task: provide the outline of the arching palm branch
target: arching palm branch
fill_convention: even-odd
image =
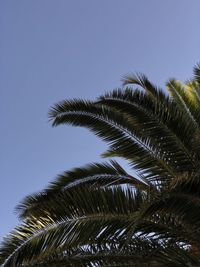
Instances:
[[[0,263],[3,267],[46,266],[83,266],[87,267],[104,266],[164,266],[200,266],[200,143],[200,67],[196,66],[194,70],[194,78],[184,84],[172,79],[167,84],[165,92],[155,86],[143,75],[127,75],[123,81],[124,89],[118,89],[99,97],[96,101],[76,100],[67,100],[57,104],[52,108],[49,114],[54,126],[62,124],[68,124],[86,127],[108,143],[108,150],[102,155],[106,157],[120,157],[127,160],[130,164],[130,175],[115,161],[103,164],[91,164],[83,168],[79,168],[63,173],[43,191],[27,197],[16,208],[22,223],[12,231],[2,243],[0,250]]]

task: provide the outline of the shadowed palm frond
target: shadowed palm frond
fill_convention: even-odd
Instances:
[[[157,176],[167,178],[168,175],[174,176],[173,170],[167,161],[163,159],[163,155],[161,156],[160,147],[154,143],[150,136],[147,136],[137,129],[138,127],[137,123],[125,113],[119,112],[114,109],[93,103],[72,100],[74,101],[65,101],[55,106],[55,108],[50,112],[50,116],[53,120],[53,125],[70,123],[76,126],[84,126],[95,132],[100,137],[104,140],[109,142],[110,146],[110,151],[114,151],[114,155],[122,157],[130,161],[134,167],[143,170],[143,174],[152,172],[152,181],[155,181]]]
[[[64,193],[68,191],[72,194],[77,194],[77,188],[82,187],[88,187],[93,188],[93,190],[106,187],[121,186],[127,185],[132,186],[136,189],[146,190],[152,188],[146,182],[138,179],[129,174],[115,161],[111,161],[110,163],[105,163],[99,164],[99,163],[87,165],[86,167],[82,168],[76,168],[70,171],[65,172],[57,177],[46,189],[39,193],[33,194],[27,197],[16,207],[16,211],[20,218],[24,219],[30,216],[35,216],[39,211],[44,209],[45,205],[49,206],[49,204],[54,198],[54,197],[58,198],[59,193],[61,196],[61,202]],[[154,188],[151,189],[154,190]]]

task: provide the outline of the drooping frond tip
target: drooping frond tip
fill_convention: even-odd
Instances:
[[[151,82],[149,80],[146,75],[145,75],[141,73],[137,73],[135,74],[131,73],[126,75],[122,78],[122,84],[123,86],[130,85],[138,85],[145,91],[153,96],[157,96],[159,89]]]

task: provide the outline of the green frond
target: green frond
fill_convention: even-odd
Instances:
[[[109,142],[111,150],[114,150],[117,155],[130,161],[135,168],[141,168],[140,165],[141,160],[143,157],[146,167],[142,164],[143,171],[147,173],[151,172],[152,165],[154,168],[155,175],[161,175],[166,178],[168,174],[173,175],[173,171],[167,161],[164,161],[160,154],[160,148],[154,144],[152,144],[150,138],[137,129],[138,127],[137,122],[125,114],[104,106],[89,102],[75,101],[65,101],[56,106],[50,113],[50,116],[53,120],[53,125],[64,124],[72,124],[78,126],[83,126],[88,128],[105,141]],[[155,178],[151,179],[155,181]]]
[[[127,185],[133,186],[135,188],[139,188],[144,191],[150,187],[144,182],[128,174],[116,161],[111,161],[111,163],[96,163],[88,165],[82,168],[76,168],[70,171],[65,172],[61,175],[60,175],[45,189],[42,192],[28,196],[16,207],[16,211],[20,218],[23,219],[36,214],[52,201],[56,196],[57,198],[60,193],[61,197],[61,203],[62,201],[63,195],[67,190],[72,194],[77,195],[77,188],[84,187],[90,188],[93,190],[98,190],[99,188],[108,187]]]
[[[113,108],[126,114],[131,118],[132,116],[137,122],[137,131],[141,136],[141,133],[149,138],[154,147],[159,147],[160,153],[165,161],[175,170],[179,171],[184,168],[188,169],[193,167],[194,162],[190,155],[190,151],[188,145],[188,137],[187,142],[183,143],[183,140],[177,134],[171,126],[167,122],[169,119],[170,115],[161,117],[162,113],[160,112],[161,108],[157,111],[150,111],[149,106],[145,106],[145,99],[144,95],[130,94],[126,94],[130,92],[127,90],[124,92],[120,90],[116,90],[111,93],[101,97],[98,103],[102,105],[108,106],[109,108]],[[139,103],[138,98],[143,99],[143,102]],[[170,112],[171,111],[170,107],[166,112]],[[190,162],[190,166],[186,165]],[[177,165],[181,164],[182,166]],[[142,161],[142,159],[139,160]]]
[[[124,235],[125,230],[129,228],[134,222],[137,212],[142,204],[141,198],[130,190],[125,191],[119,187],[115,189],[105,189],[92,192],[88,190],[79,190],[76,196],[69,193],[57,198],[57,206],[55,198],[52,202],[53,206],[49,202],[49,220],[42,219],[47,217],[48,212],[43,208],[37,216],[31,218],[25,223],[12,232],[10,236],[4,242],[3,247],[0,251],[1,259],[5,259],[2,266],[10,266],[9,263],[19,267],[23,262],[30,261],[34,259],[38,260],[49,255],[54,251],[58,251],[80,245],[85,245],[96,240],[111,240]],[[67,209],[67,201],[71,203]]]
[[[81,247],[77,249],[68,250],[61,254],[54,255],[42,262],[37,264],[36,266],[46,266],[54,267],[54,263],[60,266],[86,266],[84,267],[93,266],[113,266],[117,267],[122,266],[132,266],[137,267],[141,266],[144,267],[151,266],[153,267],[158,266],[162,267],[183,266],[189,266],[186,264],[191,263],[196,264],[198,263],[197,259],[189,254],[187,250],[181,249],[174,245],[169,245],[159,244],[152,240],[146,241],[138,238],[128,245],[130,246],[124,246],[122,250],[117,242],[115,245],[107,243],[102,245],[98,244],[92,245],[88,247]],[[34,266],[36,265],[28,265],[30,266]]]
[[[143,74],[138,74],[136,75],[132,73],[128,75],[125,75],[122,80],[123,86],[132,85],[130,84],[137,85],[138,85],[148,93],[154,97],[157,97],[160,90],[161,89],[159,89],[149,81],[149,79]]]
[[[183,85],[179,82],[175,80],[171,80],[167,83],[167,87],[172,97],[178,106],[183,112],[186,117],[193,123],[195,127],[199,127],[200,123],[199,106],[199,100],[196,95],[195,91],[191,87]]]

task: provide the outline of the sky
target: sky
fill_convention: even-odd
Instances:
[[[121,86],[121,77],[130,72],[143,72],[155,83],[163,87],[168,79],[174,77],[183,81],[192,77],[193,66],[200,61],[200,34],[199,30],[200,20],[200,0],[169,0],[165,1],[155,0],[95,0],[0,0],[0,112],[1,116],[0,135],[0,239],[19,223],[15,209],[16,205],[27,195],[41,190],[59,174],[74,167],[79,167],[91,162],[101,162],[100,154],[104,152],[107,145],[93,135],[87,129],[64,126],[52,128],[47,115],[50,108],[54,104],[64,99],[80,98],[93,99],[105,92]]]

